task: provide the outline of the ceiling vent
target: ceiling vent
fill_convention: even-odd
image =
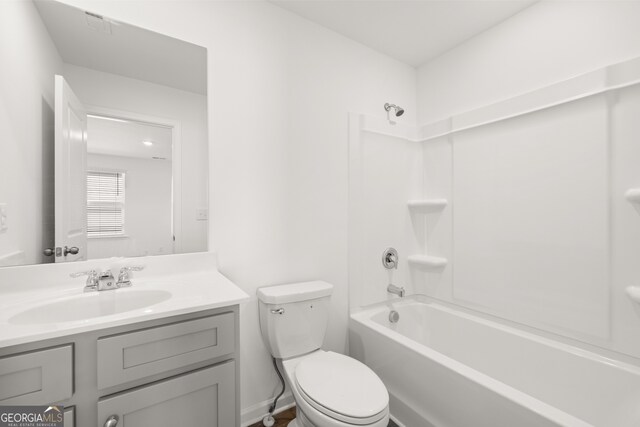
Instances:
[[[110,22],[100,15],[85,11],[87,22],[88,27],[92,30],[101,33],[109,35],[113,34],[112,33],[112,27]]]

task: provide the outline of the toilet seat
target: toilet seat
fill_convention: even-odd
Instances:
[[[389,396],[385,386],[375,373],[365,365],[354,359],[337,353],[319,351],[304,358],[297,366],[295,370],[295,380],[301,395],[306,402],[314,408],[327,416],[337,420],[356,425],[369,425],[385,417],[387,413]]]

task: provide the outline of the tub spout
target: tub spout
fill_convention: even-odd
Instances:
[[[397,295],[401,297],[404,297],[405,293],[405,291],[404,287],[399,287],[395,285],[391,284],[389,284],[387,288],[387,292]]]

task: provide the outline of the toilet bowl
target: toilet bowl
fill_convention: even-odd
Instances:
[[[378,376],[363,363],[344,355],[320,349],[325,334],[329,316],[329,300],[333,286],[325,282],[316,281],[258,288],[260,318],[260,326],[263,338],[272,355],[278,360],[293,394],[297,407],[297,416],[288,427],[387,427],[389,418],[388,402],[389,398],[386,388]]]
[[[389,418],[388,405],[389,398],[388,393],[383,383],[371,369],[355,359],[337,353],[318,350],[310,354],[281,362],[298,408],[298,417],[307,418],[297,425],[301,427],[313,426],[322,427],[351,427],[356,426],[387,427]]]

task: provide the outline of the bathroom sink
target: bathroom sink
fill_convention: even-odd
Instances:
[[[157,304],[170,298],[172,293],[164,290],[143,290],[119,289],[99,292],[86,293],[72,297],[60,299],[33,307],[19,313],[8,319],[9,323],[16,324],[30,324],[55,323],[77,321],[116,314],[140,309]]]

